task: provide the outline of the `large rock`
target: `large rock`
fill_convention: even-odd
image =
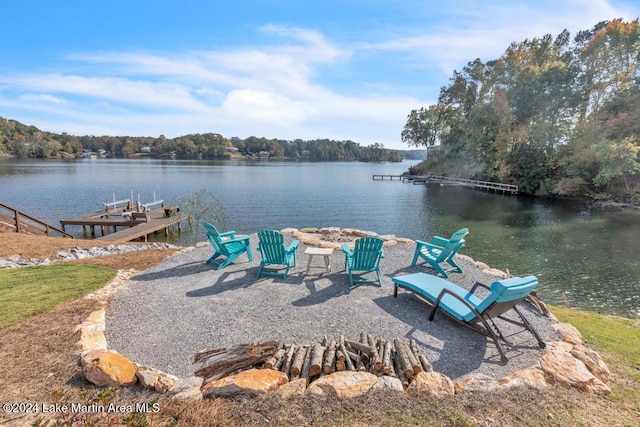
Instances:
[[[312,383],[307,389],[306,394],[313,397],[326,398],[330,396],[334,396],[342,398],[351,398],[363,395],[370,391],[377,383],[377,376],[367,372],[339,371],[320,378]]]
[[[417,392],[426,393],[438,397],[454,395],[455,389],[453,381],[445,375],[435,372],[419,372],[414,378],[407,389],[408,392]]]
[[[542,389],[547,387],[548,385],[546,381],[544,371],[538,366],[532,367],[520,370],[510,375],[504,377],[498,380],[498,384],[502,385],[505,388],[509,389],[521,387],[527,387],[537,389]]]
[[[563,341],[572,344],[583,344],[584,342],[583,336],[581,334],[574,326],[568,323],[559,323],[553,325],[553,328],[561,334]]]
[[[609,378],[610,372],[606,364],[597,352],[582,345],[575,345],[571,351],[571,355],[584,363],[585,365],[594,376],[606,384]]]
[[[170,389],[168,394],[171,399],[186,401],[198,400],[202,400],[203,396],[201,390],[200,390],[203,382],[203,378],[194,376],[187,378],[179,379],[175,382],[173,387]]]
[[[276,391],[281,397],[288,398],[296,396],[301,396],[305,393],[307,386],[308,381],[304,378],[300,378],[281,385]]]
[[[374,390],[382,389],[389,390],[400,391],[404,391],[403,385],[400,379],[391,376],[383,375],[384,376],[378,377],[376,385],[374,386]]]
[[[136,372],[136,376],[140,385],[144,388],[149,389],[155,389],[155,385],[159,377],[159,371],[155,369],[145,366],[136,364],[137,369]]]
[[[77,326],[75,332],[80,331],[81,335],[79,340],[76,344],[79,354],[84,355],[91,350],[108,350],[108,344],[104,332],[106,327],[105,314],[105,308],[103,307],[91,313],[84,322]]]
[[[202,386],[201,390],[204,396],[233,396],[241,394],[252,395],[256,395],[275,390],[282,385],[288,382],[288,378],[286,374],[279,371],[268,369],[250,369],[228,377],[206,383]]]
[[[455,394],[459,394],[465,392],[474,392],[497,391],[501,386],[497,381],[486,375],[478,373],[473,373],[463,377],[454,383]]]
[[[572,387],[587,392],[603,394],[608,394],[612,391],[606,384],[591,373],[585,364],[580,360],[573,356],[570,352],[559,349],[551,349],[544,352],[541,357],[540,361],[540,365],[549,383]]]
[[[117,387],[122,386],[128,386],[133,384],[137,381],[136,372],[137,369],[134,363],[120,353],[110,350],[93,350],[84,355],[81,361],[84,374],[87,380],[99,386]]]

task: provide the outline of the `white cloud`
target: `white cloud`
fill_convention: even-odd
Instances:
[[[35,102],[51,104],[66,104],[68,103],[65,99],[51,95],[47,94],[39,93],[26,93],[19,96],[18,99],[22,101],[29,102]]]
[[[142,135],[153,136],[164,134],[170,137],[199,132],[217,132],[229,137],[263,136],[269,138],[319,138],[350,139],[365,145],[376,142],[395,148],[408,148],[400,143],[400,134],[410,111],[436,101],[438,87],[446,84],[453,70],[478,57],[487,60],[499,57],[511,42],[551,34],[555,36],[565,28],[573,31],[589,29],[599,21],[619,17],[631,20],[638,11],[616,7],[606,0],[569,0],[565,2],[546,0],[536,3],[488,1],[483,3],[468,0],[450,3],[447,17],[422,25],[385,26],[384,31],[368,28],[359,34],[346,27],[350,42],[341,42],[337,37],[329,39],[322,31],[270,24],[258,28],[261,38],[253,44],[209,50],[170,52],[101,52],[74,54],[65,57],[74,73],[40,73],[31,71],[22,75],[0,75],[0,115],[8,110],[13,118],[49,131],[82,134]]]

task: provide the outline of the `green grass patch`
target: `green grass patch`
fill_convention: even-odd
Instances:
[[[568,308],[552,307],[551,310],[560,321],[570,323],[578,329],[587,343],[595,347],[605,361],[614,376],[610,385],[612,389],[612,394],[606,398],[610,406],[617,411],[617,420],[620,425],[638,425],[640,410],[640,350],[640,319],[630,319],[591,312],[579,311]]]
[[[42,313],[63,302],[75,299],[85,295],[89,292],[100,288],[115,277],[116,273],[115,269],[91,265],[57,264],[59,265],[26,267],[0,270],[0,329],[19,323],[34,315]]]

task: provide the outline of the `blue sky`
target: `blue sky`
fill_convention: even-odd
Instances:
[[[409,149],[399,138],[410,110],[435,103],[441,86],[446,85],[453,72],[478,57],[484,61],[499,57],[510,43],[569,30],[573,36],[603,20],[624,18],[627,22],[640,16],[639,0],[459,0],[439,1],[417,0],[325,0],[321,2],[281,0],[248,1],[162,0],[63,0],[6,0],[1,3],[0,49],[0,116],[53,132],[86,135],[177,136],[193,133],[216,132],[225,136],[352,140],[363,145],[381,143],[390,148]]]

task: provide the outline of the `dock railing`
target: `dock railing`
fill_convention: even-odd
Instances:
[[[74,236],[60,229],[11,207],[0,203],[2,217],[8,219],[11,223],[8,225],[13,227],[17,233],[26,232],[33,234],[44,234],[48,236],[64,237],[73,238]]]
[[[404,182],[411,182],[414,184],[420,184],[437,183],[441,185],[456,185],[505,192],[513,194],[517,194],[520,188],[516,185],[486,181],[431,175],[414,175],[404,174],[400,175],[380,174],[374,174],[372,178],[375,180],[383,180],[387,179],[391,180],[398,179]]]

